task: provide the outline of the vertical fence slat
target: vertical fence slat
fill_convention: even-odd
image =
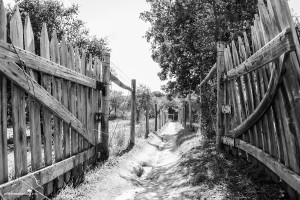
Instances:
[[[0,74],[0,84],[1,82],[0,91],[0,161],[1,159],[0,166],[0,184],[4,183],[8,181],[8,169],[7,148],[7,81],[6,77],[2,74]],[[7,22],[6,17],[6,13],[3,1],[1,0],[0,3],[0,40],[7,42],[6,41],[6,36],[7,38],[6,31]]]
[[[48,166],[52,164],[52,131],[51,112],[45,107],[43,107],[43,125],[44,145],[44,150],[45,166]],[[50,47],[48,34],[46,25],[47,24],[43,23],[40,40],[40,49],[41,57],[45,58],[50,60]],[[46,89],[48,93],[51,93],[51,78],[49,75],[43,74],[42,77],[42,86]],[[47,184],[45,184],[44,189],[45,194],[48,195],[52,193],[53,189],[53,184],[54,183],[50,182]]]
[[[103,160],[107,160],[109,156],[109,145],[108,147],[109,137],[108,133],[109,129],[109,98],[110,90],[109,92],[110,76],[110,54],[108,53],[104,53],[102,58],[103,58],[102,68],[103,76],[103,83],[105,86],[105,94],[102,93],[102,102],[101,100],[102,106],[102,113],[101,132],[101,159]]]
[[[99,140],[98,135],[98,123],[96,123],[95,118],[95,113],[99,112],[98,101],[98,95],[99,91],[95,89],[93,89],[93,93],[92,100],[93,103],[92,108],[92,114],[91,119],[93,123],[93,128],[92,133],[93,133],[95,137],[96,145],[97,146]],[[98,77],[98,68],[99,66],[98,59],[96,56],[94,59],[93,80],[99,80]],[[92,163],[93,165],[96,161],[96,157],[97,155],[95,151],[95,157],[94,155],[92,159]]]
[[[250,73],[246,74],[248,75],[244,75],[244,82],[247,99],[247,110],[248,112],[246,114],[248,118],[254,111],[254,104],[253,93],[253,89],[251,84],[251,80]],[[238,37],[239,51],[240,58],[241,62],[245,61],[248,57],[247,53],[246,52],[245,46],[243,42],[241,37]],[[255,138],[256,134],[257,136],[256,128],[255,126],[251,128],[249,134],[249,140],[251,144],[254,144]]]
[[[288,81],[290,88],[292,91],[290,95],[291,96],[290,103],[292,104],[292,108],[293,124],[297,131],[290,132],[290,137],[295,138],[290,142],[295,143],[296,152],[295,150],[295,161],[291,161],[294,163],[293,169],[296,173],[300,174],[300,158],[299,160],[300,154],[300,132],[299,128],[300,124],[300,111],[299,113],[300,102],[295,100],[300,95],[299,76],[300,76],[299,69],[299,41],[295,31],[295,27],[291,18],[291,13],[287,4],[287,2],[281,0],[277,2],[272,2],[275,11],[274,14],[277,18],[281,18],[282,22],[278,25],[282,29],[287,27],[291,27],[292,32],[294,41],[296,48],[296,52],[290,52],[287,65],[291,66],[288,71],[286,81]],[[296,58],[298,54],[298,59]],[[288,92],[290,90],[285,90]],[[285,82],[285,78],[283,82]]]
[[[71,113],[73,113],[76,117],[76,107],[77,95],[76,97],[77,84],[73,82],[71,82],[70,92],[69,103]],[[76,131],[72,128],[71,131],[71,153],[72,155],[76,155],[78,152],[78,135]],[[68,64],[70,69],[75,70],[75,59],[74,50],[72,45],[70,45],[69,52],[68,60]],[[76,185],[76,182],[78,174],[77,167],[76,167],[72,169],[72,172],[73,184]]]
[[[64,158],[69,158],[71,154],[70,131],[69,124],[68,124],[65,122],[63,122],[63,154]],[[68,67],[68,50],[66,42],[64,35],[62,38],[61,47],[60,54],[61,52],[61,57],[60,61],[62,66],[67,67]],[[63,80],[62,83],[62,103],[65,108],[69,109],[69,100],[68,102],[69,94],[69,87],[70,85],[68,81]],[[65,173],[65,182],[68,183],[70,179],[70,172],[66,172],[68,173]]]
[[[224,92],[225,90],[224,99],[224,103],[227,105],[231,105],[233,108],[233,112],[229,115],[230,114],[225,114],[224,119],[225,126],[224,129],[224,133],[227,134],[230,129],[234,128],[234,127],[236,115],[236,107],[237,107],[234,101],[235,99],[235,98],[232,93],[232,81],[228,81],[230,82],[226,82],[225,85]],[[229,63],[227,51],[229,50],[226,47],[224,50],[225,69],[225,73],[226,75],[229,70]]]
[[[283,163],[287,163],[286,160],[288,160],[286,148],[285,135],[283,128],[283,124],[282,119],[283,115],[281,113],[282,105],[280,105],[279,95],[275,95],[275,100],[272,106],[274,110],[274,117],[276,129],[277,129],[275,137],[278,148],[279,153],[278,154],[278,159]],[[271,21],[273,27],[274,33],[273,37],[279,34],[281,30],[279,19],[280,21],[282,19],[282,16],[280,20],[276,14],[275,16],[276,9],[275,11],[272,6],[270,0],[267,1],[268,5],[268,9]],[[281,86],[278,90],[279,94],[283,88]],[[278,65],[279,63],[279,58],[275,64]]]
[[[254,71],[250,73],[250,80],[252,87],[253,109],[257,109],[256,108],[259,104],[260,100],[258,94],[259,94],[257,82],[257,71]],[[259,121],[254,127],[255,131],[254,134],[254,142],[255,146],[260,148],[262,147],[260,142],[261,140],[260,131],[261,133],[261,122]],[[246,56],[247,58],[251,56],[250,44],[249,43],[246,32],[243,32],[244,39],[246,50]],[[254,26],[252,26],[251,29],[251,33],[252,39],[255,35],[254,34]],[[252,49],[253,49],[254,52],[254,46]],[[253,39],[252,40],[253,42]]]
[[[96,139],[97,143],[96,141],[95,155],[95,159],[94,162],[97,162],[98,157],[99,145],[98,145],[100,141],[100,124],[99,122],[95,122],[95,128],[94,132]],[[99,101],[100,95],[100,91],[98,90],[94,90],[94,95],[95,107],[94,112],[95,112],[99,113],[100,111],[101,105],[100,107],[101,102]],[[98,81],[102,80],[101,79],[101,63],[99,58],[97,56],[96,61],[96,66],[95,73],[96,71],[95,78]],[[95,113],[94,113],[93,120],[95,120]]]
[[[255,21],[254,21],[256,41],[255,43],[256,47],[256,51],[260,49],[263,45],[265,40],[264,39],[262,36],[263,35],[261,25],[261,21],[258,15],[255,15]],[[263,115],[262,120],[262,127],[261,132],[262,138],[262,149],[268,153],[269,152],[268,135],[269,128],[268,124],[268,120],[266,115]],[[264,69],[259,69],[258,72],[257,76],[259,95],[261,101],[265,93],[265,88],[267,87],[268,81],[266,78],[266,70]]]
[[[12,109],[13,129],[14,145],[15,173],[15,177],[19,177],[23,175],[27,174],[28,170],[27,165],[27,153],[26,130],[26,125],[25,106],[26,102],[25,101],[25,93],[16,85],[12,83]],[[10,37],[13,44],[17,47],[23,49],[23,28],[18,6],[16,6],[15,11],[11,19],[10,24]]]
[[[87,128],[87,114],[86,116],[87,110],[87,104],[88,88],[83,86],[81,94],[82,108],[82,113],[83,113],[82,118],[82,122]],[[83,75],[86,75],[86,54],[85,50],[82,50],[81,61],[81,70],[80,70]],[[89,145],[87,141],[85,140],[83,140],[83,148],[86,149],[90,146]],[[84,171],[86,169],[88,165],[88,161],[86,161],[83,163],[83,167]]]
[[[94,127],[93,116],[92,117],[93,109],[93,89],[89,88],[88,88],[86,96],[87,96],[86,113],[87,125],[87,129],[92,132],[93,132]],[[89,54],[89,61],[86,68],[86,75],[91,78],[92,78],[93,74],[93,58],[91,54]],[[90,161],[89,159],[89,163],[90,165]]]
[[[261,1],[258,1],[258,6],[263,29],[262,32],[264,32],[265,43],[269,41],[277,35],[273,34],[275,33],[276,29],[272,23],[268,12],[264,4],[264,2],[262,6]],[[269,137],[268,141],[269,145],[269,152],[273,157],[277,158],[278,156],[278,150],[276,144],[275,134],[274,125],[274,109],[272,105],[267,111],[266,114],[269,122]],[[270,77],[270,72],[274,67],[274,62],[269,64],[270,68],[265,69],[267,76],[267,81]],[[266,84],[265,88],[266,90],[268,86]]]
[[[224,133],[223,120],[222,110],[222,106],[224,103],[224,87],[223,89],[221,85],[223,75],[225,70],[225,65],[224,50],[224,46],[222,43],[218,43],[217,48],[217,53],[218,51],[217,58],[217,125],[216,142],[217,150],[220,150],[221,148],[221,137]]]
[[[61,161],[63,157],[62,156],[62,132],[61,130],[62,126],[61,122],[63,122],[57,116],[53,115],[53,127],[54,143],[55,161],[56,163]],[[52,38],[50,44],[50,53],[51,61],[60,64],[60,57],[59,46],[56,31],[54,30],[52,34]],[[52,80],[52,94],[54,98],[61,102],[61,79],[53,77]],[[57,187],[60,188],[63,186],[63,176],[59,176],[61,177],[58,177]]]
[[[236,82],[237,81],[233,80],[231,82],[230,80],[231,94],[232,95],[231,98],[233,103],[234,109],[234,128],[241,123],[241,112],[238,103],[238,98],[237,93],[238,93],[237,89]],[[224,52],[225,52],[224,55],[226,56],[225,63],[227,59],[228,70],[234,69],[233,68],[233,63],[232,58],[231,51],[229,46],[227,46],[227,47]]]
[[[36,100],[35,102],[34,98],[29,96],[28,100],[29,108],[30,133],[30,137],[31,157],[31,163],[32,171],[36,171],[38,169],[42,166],[41,137],[41,132],[40,111],[41,106]],[[24,36],[25,50],[26,50],[30,52],[35,53],[35,46],[34,37],[30,20],[29,16],[27,16],[25,21],[24,30]],[[38,82],[37,76],[37,72],[33,72],[30,69],[30,73],[33,78]]]

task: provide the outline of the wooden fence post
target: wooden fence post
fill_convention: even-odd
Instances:
[[[101,131],[101,145],[100,149],[101,153],[101,160],[107,160],[109,156],[109,107],[109,98],[110,90],[109,92],[110,72],[110,54],[106,52],[103,56],[102,70],[103,72],[103,83],[105,86],[105,92],[102,93],[102,102],[101,100],[102,106],[102,112]]]
[[[146,111],[146,130],[145,139],[147,139],[149,135],[149,131],[150,133],[149,128],[149,106],[150,96],[148,92],[147,96]]]
[[[189,106],[189,110],[188,108],[189,114],[189,127],[191,130],[192,126],[192,111],[191,98],[191,94],[189,94],[188,96]]]
[[[183,105],[183,127],[186,128],[186,103],[184,100]]]
[[[218,152],[221,148],[221,137],[223,134],[224,130],[223,121],[222,106],[224,102],[224,88],[222,84],[222,77],[224,73],[225,69],[224,49],[224,47],[223,43],[218,43],[217,48],[218,53],[217,58],[217,126],[216,141],[216,145]]]
[[[157,104],[155,104],[155,131],[157,131],[157,114],[158,116],[157,109]]]
[[[7,147],[7,81],[6,77],[2,74],[0,76],[0,84],[1,82],[0,91],[0,161],[1,159],[0,168],[0,184],[4,183],[8,181],[8,168]],[[6,18],[6,13],[3,1],[1,1],[0,4],[0,40],[6,42],[6,38],[7,38],[6,34],[7,32],[6,27],[7,23]]]
[[[201,96],[201,86],[199,89],[199,102],[200,106],[198,107],[200,107],[199,112],[199,131],[201,134],[201,125],[202,127],[201,121],[202,117],[201,106],[202,101]],[[200,81],[201,83],[201,80]]]
[[[130,145],[132,145],[132,147],[135,143],[135,120],[136,104],[136,80],[134,79],[132,79],[132,90],[133,88],[132,94],[131,111],[131,121],[130,138]]]
[[[158,113],[158,124],[159,122],[158,127],[159,131],[161,128],[161,108]]]

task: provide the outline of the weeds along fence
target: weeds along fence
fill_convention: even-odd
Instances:
[[[299,65],[300,53],[299,41],[289,7],[286,0],[268,0],[266,5],[263,0],[258,0],[259,15],[256,15],[251,28],[251,36],[248,40],[246,32],[230,44],[219,43],[217,47],[217,62],[203,81],[201,85],[207,82],[213,75],[217,73],[217,127],[216,142],[218,148],[224,147],[226,151],[246,158],[255,164],[257,160],[270,170],[273,177],[286,183],[289,195],[294,199],[300,199],[300,106],[299,102],[300,92],[300,69]]]
[[[0,199],[6,199],[27,198],[32,195],[34,199],[42,199],[52,194],[67,183],[79,184],[83,179],[84,172],[91,164],[95,164],[98,159],[105,160],[109,157],[108,143],[109,87],[111,81],[132,92],[132,117],[134,120],[135,101],[135,80],[132,81],[132,87],[125,86],[121,81],[110,72],[110,53],[103,53],[101,59],[86,54],[85,50],[74,47],[67,42],[63,36],[59,44],[55,30],[51,36],[50,42],[45,23],[40,34],[40,56],[35,54],[35,42],[29,16],[27,16],[23,27],[20,13],[17,5],[11,20],[7,23],[4,5],[1,0],[0,11],[0,113],[1,126],[0,131]],[[133,119],[131,131],[131,142],[134,143],[134,121]],[[8,141],[7,135],[13,131],[13,142]],[[7,31],[6,27],[9,27],[9,34],[7,37]],[[12,128],[9,121],[11,118]]]

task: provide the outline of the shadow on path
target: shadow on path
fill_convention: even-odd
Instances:
[[[279,185],[271,181],[260,169],[241,159],[237,160],[230,156],[216,152],[214,140],[208,140],[194,132],[182,129],[178,133],[163,136],[166,141],[165,145],[161,149],[162,154],[170,156],[179,156],[174,161],[164,162],[167,157],[161,157],[161,161],[163,165],[159,162],[144,179],[140,180],[137,185],[142,188],[141,191],[137,192],[134,199],[140,200],[171,199],[250,199],[287,199],[283,193]]]

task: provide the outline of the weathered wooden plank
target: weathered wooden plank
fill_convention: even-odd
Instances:
[[[82,118],[82,122],[87,128],[87,114],[86,116],[87,110],[87,96],[89,88],[87,87],[83,87],[82,96],[82,113],[83,113]],[[84,75],[86,75],[87,66],[86,61],[86,54],[85,50],[82,50],[81,63],[81,73]],[[84,150],[88,149],[89,145],[87,141],[85,139],[83,142],[83,148]],[[88,165],[88,161],[86,160],[83,164],[83,169],[86,170]],[[97,145],[97,142],[96,143]]]
[[[265,42],[269,42],[271,39],[275,38],[279,31],[278,31],[276,26],[274,26],[273,22],[272,22],[270,14],[272,14],[272,10],[270,13],[267,9],[265,5],[262,1],[258,0],[258,7],[262,24],[263,32],[264,34]],[[277,158],[278,156],[278,150],[277,141],[278,141],[275,133],[276,131],[274,125],[274,115],[276,115],[275,111],[274,106],[271,106],[267,111],[266,113],[268,121],[269,127],[269,138],[268,140],[269,152],[273,157]],[[266,72],[267,77],[266,80],[268,80],[269,79],[270,69],[274,68],[276,64],[278,65],[279,60],[277,59],[273,61],[275,62],[269,63],[269,68],[266,68]]]
[[[135,143],[135,119],[136,113],[135,115],[136,111],[136,81],[137,80],[133,79],[131,81],[132,88],[133,90],[131,94],[131,113],[130,130],[130,145],[132,145],[132,147]],[[160,118],[161,120],[161,115]]]
[[[131,88],[123,83],[115,76],[111,73],[110,78],[110,80],[120,87],[129,91],[132,92],[132,88]]]
[[[27,67],[41,72],[50,75],[77,83],[88,87],[96,88],[96,81],[73,70],[66,68],[47,59],[40,57],[29,52],[21,49],[21,48],[16,47],[16,49],[21,59],[25,63]],[[12,45],[6,43],[2,41],[0,41],[0,58],[9,60],[19,64],[21,62],[20,61]]]
[[[14,63],[9,61],[5,61],[0,59],[1,64],[0,71],[4,73],[12,80],[31,95],[33,96],[60,118],[66,122],[70,124],[70,126],[80,133],[84,137],[92,144],[94,144],[95,140],[94,136],[89,132],[86,129],[82,123],[59,102],[53,97],[44,89],[40,86],[21,69]],[[29,80],[31,84],[27,84]]]
[[[71,154],[70,152],[71,147],[70,134],[70,129],[69,125],[65,122],[63,122],[63,146],[64,146],[63,150],[63,154],[64,158],[69,158]],[[65,67],[68,67],[68,51],[66,41],[64,36],[63,35],[62,39],[60,52],[61,54],[60,64]],[[62,102],[63,106],[69,110],[69,104],[68,100],[69,96],[69,82],[65,80],[63,80],[62,83]],[[70,179],[70,172],[66,172],[65,177],[65,182],[68,183]]]
[[[71,82],[70,93],[69,101],[70,111],[74,116],[76,116],[77,98],[76,94],[77,92],[77,84]],[[78,152],[78,135],[75,129],[73,128],[71,128],[71,153],[73,156],[77,154]],[[69,68],[75,71],[75,53],[72,45],[70,45],[69,52],[68,60],[68,64]],[[71,172],[72,174],[72,180],[74,185],[76,185],[76,182],[78,178],[78,171],[76,166],[75,168],[73,168]]]
[[[93,122],[93,129],[92,131],[95,136],[95,140],[96,140],[95,144],[98,144],[99,140],[99,133],[98,135],[99,127],[99,123],[95,121],[95,114],[99,112],[99,107],[98,103],[99,103],[98,99],[99,95],[99,90],[97,90],[93,89],[93,93],[92,100],[93,104],[92,105],[92,119],[91,119]],[[100,65],[99,60],[96,56],[94,59],[94,61],[93,78],[98,81],[100,80],[99,74],[100,75],[98,71],[99,71]],[[92,162],[93,163],[97,162],[96,161],[97,152],[95,152],[95,157],[93,157]],[[97,149],[94,150],[97,151]]]
[[[41,105],[37,102],[31,97],[30,96],[28,102],[29,106],[29,110],[30,132],[30,136],[31,158],[31,163],[32,171],[36,171],[38,169],[42,166],[42,159],[41,132],[40,111]],[[30,20],[29,16],[27,16],[25,21],[24,30],[24,36],[25,50],[29,51],[30,52],[35,53],[35,46],[34,37]],[[32,78],[34,78],[37,82],[37,74],[34,72],[30,71]]]
[[[224,117],[221,110],[222,110],[222,106],[224,105],[224,92],[222,88],[221,89],[222,77],[224,75],[225,69],[224,47],[225,46],[221,43],[218,43],[217,46],[217,53],[218,51],[217,60],[217,64],[216,62],[217,70],[217,121],[216,126],[217,124],[216,142],[216,146],[217,150],[220,150],[221,148],[221,136],[224,135],[223,120]]]
[[[0,91],[0,161],[1,159],[0,166],[0,184],[4,183],[8,181],[8,168],[7,147],[7,81],[6,77],[2,74],[0,74],[0,84],[1,82]],[[3,1],[1,0],[0,3],[0,40],[5,41],[6,41],[7,35],[7,30],[6,28],[7,24],[5,7]]]
[[[76,94],[77,98],[76,115],[78,119],[82,122],[82,115],[84,115],[82,112],[82,106],[83,108],[82,102],[82,98],[83,86],[76,84],[77,90]],[[75,46],[75,69],[78,73],[81,73],[81,59],[79,54],[79,50],[77,46]],[[77,177],[73,177],[75,182],[75,185],[83,180],[83,167],[80,163],[74,170],[76,170],[78,174]],[[74,144],[77,149],[78,149],[78,153],[81,153],[83,150],[83,139],[80,135],[76,134],[76,140]]]
[[[101,132],[101,159],[105,160],[108,159],[109,155],[109,145],[108,147],[109,137],[108,133],[109,131],[109,119],[108,121],[109,113],[109,98],[110,92],[109,88],[110,72],[110,55],[109,53],[105,53],[102,58],[103,59],[102,68],[103,75],[102,77],[102,81],[105,85],[105,94],[102,93],[102,113]]]
[[[43,126],[44,146],[44,150],[45,166],[48,166],[52,164],[52,116],[50,111],[44,106],[43,107]],[[50,47],[48,34],[46,25],[47,24],[43,23],[42,28],[40,40],[40,52],[42,57],[48,59],[50,59]],[[49,93],[51,93],[51,81],[52,81],[50,76],[44,74],[43,73],[41,77],[42,87]],[[53,183],[51,182],[47,183],[44,187],[44,192],[47,196],[53,192]]]
[[[244,80],[245,91],[246,103],[247,101],[246,108],[247,108],[246,112],[246,116],[249,117],[250,114],[253,113],[254,109],[253,107],[254,101],[252,97],[253,96],[252,92],[252,88],[250,80],[250,74],[248,73],[243,76]],[[242,62],[247,59],[247,55],[245,47],[241,37],[238,37],[238,45],[239,49],[240,61]],[[252,128],[250,128],[248,132],[248,136],[247,136],[251,144],[255,143],[254,142],[254,135],[256,135],[256,130],[253,126]]]
[[[253,85],[254,91],[254,110],[258,106],[261,99],[260,93],[261,95],[260,86],[260,78],[259,74],[261,70],[262,69],[259,69],[254,71],[251,74],[251,81]],[[263,147],[262,142],[263,144],[262,136],[261,131],[262,133],[262,120],[258,120],[256,128],[257,134],[255,138],[255,145],[260,148],[262,149]],[[257,46],[257,40],[256,31],[254,26],[251,26],[251,30],[252,48],[254,54],[258,49]],[[250,50],[247,50],[248,53],[250,53]],[[246,37],[244,36],[244,38],[248,38]],[[255,24],[255,21],[254,22]],[[246,42],[246,39],[245,40]]]
[[[277,146],[278,152],[278,158],[282,163],[286,163],[288,159],[287,157],[286,146],[284,137],[285,134],[283,128],[282,116],[283,117],[281,110],[283,106],[280,104],[280,100],[277,98],[280,98],[280,95],[275,95],[275,100],[272,106],[273,111],[274,113],[273,117],[276,130],[274,134],[275,138],[275,142]],[[282,29],[276,24],[279,24],[279,20],[275,14],[272,6],[270,0],[268,0],[268,12],[264,12],[269,15],[270,19],[273,29],[273,31],[271,37],[275,37],[275,35],[279,34]],[[282,89],[285,89],[281,87],[280,86],[277,93],[280,93]],[[275,60],[274,65],[278,64],[278,60]],[[265,29],[270,29],[270,27],[266,27]]]
[[[55,163],[59,162],[63,159],[62,140],[62,120],[58,117],[54,115],[53,116],[53,127],[54,143]],[[60,64],[60,57],[59,46],[56,31],[54,30],[52,34],[52,36],[50,44],[50,49],[51,55],[50,53],[51,61]],[[53,89],[52,90],[52,94],[55,99],[61,103],[61,94],[62,96],[61,87],[61,79],[53,77],[52,80],[52,85]],[[62,187],[63,185],[63,176],[59,176],[61,177],[58,177],[57,187],[58,189]]]
[[[237,137],[245,132],[258,120],[263,115],[266,110],[270,105],[272,101],[277,88],[281,78],[283,70],[283,65],[284,59],[282,59],[280,65],[273,69],[267,92],[265,94],[263,99],[252,114],[236,128],[232,130],[230,130],[228,136],[235,137]]]
[[[97,58],[97,64],[96,79],[97,81],[101,81],[101,70],[102,64],[99,58]],[[96,94],[97,96],[97,112],[101,112],[101,91],[98,90]],[[101,123],[99,122],[97,122],[97,126],[98,140],[98,144],[100,141],[100,133]]]
[[[290,52],[290,57],[287,61],[287,66],[289,66],[286,75],[286,79],[284,79],[283,84],[286,87],[291,88],[283,91],[283,97],[285,96],[289,96],[289,102],[291,105],[291,107],[288,106],[288,102],[286,102],[286,111],[289,116],[284,119],[290,121],[288,125],[292,128],[291,132],[287,132],[287,136],[290,140],[288,143],[289,146],[293,146],[296,148],[291,150],[293,151],[288,153],[294,156],[294,158],[292,158],[290,168],[292,168],[295,173],[300,174],[300,158],[299,160],[300,154],[300,118],[299,120],[300,112],[299,113],[300,102],[298,101],[298,97],[300,94],[299,90],[300,88],[299,83],[300,71],[299,62],[300,48],[298,36],[296,35],[294,23],[292,19],[290,10],[288,6],[287,2],[281,0],[277,2],[271,2],[275,8],[274,10],[278,10],[281,12],[275,12],[277,17],[282,19],[282,23],[279,24],[280,28],[291,27],[293,35],[293,39],[295,43],[296,47],[296,52]],[[284,92],[288,93],[284,96]],[[300,194],[298,194],[298,198],[300,198]],[[284,83],[287,81],[288,85]]]
[[[83,163],[87,159],[93,157],[95,152],[93,147],[83,152],[73,156],[53,165],[44,168],[12,181],[7,183],[0,186],[0,192],[6,200],[10,200],[15,199],[25,193],[26,195],[28,189],[32,190],[28,185],[32,186],[33,188],[37,188],[41,185],[45,184],[51,181],[69,171],[75,167],[79,164]],[[14,195],[10,195],[13,193]]]
[[[94,120],[92,112],[93,112],[93,91],[90,87],[88,90],[87,99],[87,111],[86,115],[87,123],[87,127],[89,130],[93,130],[94,128]],[[89,54],[89,60],[86,72],[88,77],[92,78],[93,74],[93,59],[91,54]]]
[[[255,45],[254,47],[255,51],[258,51],[265,43],[264,36],[263,38],[263,33],[261,25],[261,20],[259,16],[255,14],[254,28],[255,26],[255,34],[256,38],[254,38],[256,47]],[[266,151],[267,152],[269,152],[269,148],[268,139],[269,131],[268,116],[264,115],[261,122],[261,141],[262,149]],[[260,68],[257,73],[258,87],[259,92],[258,94],[260,98],[260,100],[262,100],[264,95],[265,95],[265,91],[268,86],[268,81],[266,73],[266,69],[262,68]]]
[[[28,171],[27,164],[27,152],[26,131],[26,127],[25,104],[26,104],[25,97],[25,93],[16,85],[12,83],[12,108],[13,128],[14,146],[15,172],[15,176],[18,177],[25,175]],[[18,6],[16,6],[15,10],[10,22],[10,37],[13,44],[17,47],[23,48],[23,27],[19,10]],[[4,71],[1,72],[6,74]]]
[[[300,176],[283,165],[262,150],[255,147],[250,144],[238,139],[236,139],[235,143],[237,147],[245,151],[253,156],[263,163],[265,165],[274,172],[283,180],[287,183],[294,189],[300,193]]]
[[[90,88],[88,88],[86,92],[86,112],[87,128],[93,132],[94,126],[94,119],[92,114],[93,112],[93,90]],[[88,64],[87,64],[86,68],[86,72],[87,76],[92,78],[93,76],[93,58],[91,54],[89,54]],[[91,164],[91,160],[89,160],[88,164]]]
[[[252,104],[251,108],[251,112],[250,114],[254,112],[254,110],[257,106],[259,103],[258,93],[256,85],[257,81],[255,79],[256,75],[256,71],[253,71],[249,73],[249,83],[251,86],[252,93],[251,94]],[[259,131],[261,130],[260,123],[257,123],[253,128],[253,139],[252,144],[255,144],[253,145],[258,146],[259,144],[258,139],[259,141]],[[250,46],[246,32],[243,32],[244,41],[245,45],[245,58],[249,58],[250,57],[252,53],[250,49]],[[251,139],[251,136],[250,137]]]
[[[249,58],[239,65],[236,68],[229,71],[226,78],[229,80],[233,79],[259,68],[271,62],[277,58],[284,53],[286,53],[295,50],[295,46],[294,43],[292,39],[292,34],[290,28],[288,28],[283,31],[276,37],[259,50]]]
[[[290,130],[290,126],[287,124],[291,124],[290,119],[290,117],[285,117],[288,112],[283,109],[287,108],[289,111],[290,105],[289,107],[290,102],[284,102],[283,98],[283,94],[286,94],[286,89],[284,88],[280,88],[279,91],[278,97],[275,101],[275,102],[279,102],[280,106],[280,110],[279,110],[282,114],[278,116],[280,116],[282,120],[282,128],[285,130],[280,134],[282,142],[284,154],[284,161],[285,165],[289,167],[289,165],[292,170],[299,170],[299,166],[295,160],[298,160],[293,156],[297,157],[295,149],[295,140],[294,136],[291,131],[295,129]],[[278,30],[281,30],[287,27],[289,27],[289,23],[287,17],[283,14],[282,9],[280,3],[280,1],[268,1],[268,4],[269,10],[273,9],[274,14],[276,21],[274,24],[276,24],[278,28]],[[293,82],[292,80],[289,81]],[[286,79],[285,76],[284,79]]]
[[[247,117],[248,111],[248,102],[247,102],[245,90],[243,86],[245,85],[244,81],[245,77],[243,76],[241,77],[239,77],[236,79],[239,96],[239,100],[240,100],[239,104],[241,108],[241,121],[245,121],[245,120],[248,116]],[[238,66],[240,64],[240,60],[236,46],[235,42],[233,40],[232,43],[232,54],[234,66]],[[244,133],[246,134],[242,134],[242,136],[243,140],[248,142],[249,140],[249,135],[252,134],[250,130],[246,130],[248,131]],[[241,152],[243,157],[246,157],[246,155],[242,152]]]
[[[231,80],[230,82],[231,86],[231,98],[233,103],[234,109],[234,125],[233,129],[234,128],[241,123],[241,112],[239,106],[238,107],[237,90],[236,82],[235,80]],[[229,45],[225,50],[225,64],[227,60],[228,70],[231,70],[233,67],[233,63],[231,54]]]

